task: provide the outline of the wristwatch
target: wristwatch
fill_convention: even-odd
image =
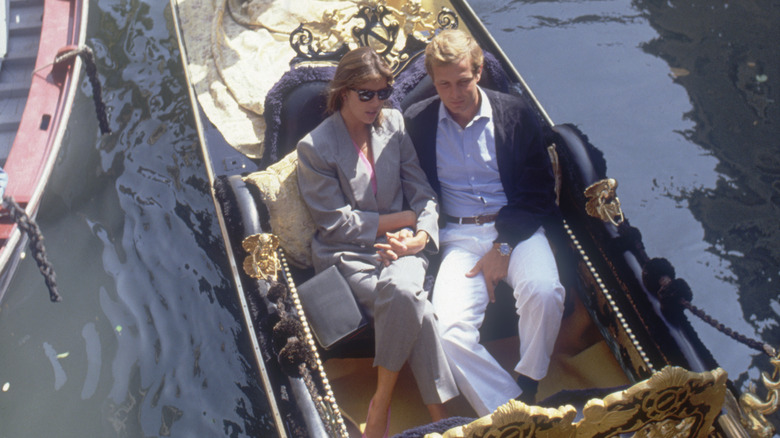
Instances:
[[[497,248],[500,255],[506,257],[510,256],[513,249],[508,243],[502,243],[504,242],[500,243],[499,244],[498,248]]]

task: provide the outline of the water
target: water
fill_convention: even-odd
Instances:
[[[619,181],[618,193],[628,220],[642,231],[649,256],[668,258],[695,291],[693,303],[739,332],[775,345],[780,344],[780,303],[778,299],[780,272],[780,158],[777,89],[780,78],[780,63],[774,42],[779,38],[780,6],[776,1],[717,2],[705,1],[580,1],[476,2],[472,3],[556,123],[575,122],[606,155],[609,175]],[[737,343],[699,322],[693,324],[731,378],[742,384],[758,377],[758,366],[768,367],[766,357]]]
[[[199,150],[167,2],[154,1],[99,0],[91,3],[89,44],[95,50],[114,134],[100,137],[86,80],[74,120],[39,217],[64,302],[49,304],[44,283],[30,257],[24,260],[0,306],[0,387],[8,382],[8,390],[0,393],[0,437],[266,436],[273,427],[247,348],[247,339],[230,281]],[[741,0],[733,3],[700,0],[679,2],[605,0],[545,1],[474,0],[472,4],[528,82],[554,121],[576,123],[606,155],[609,175],[620,180],[618,192],[628,219],[642,231],[649,255],[668,258],[694,289],[694,303],[744,334],[779,346],[780,196],[777,93],[780,75],[776,46],[780,19],[778,1]],[[761,355],[696,322],[703,341],[741,387],[756,379],[767,362]]]

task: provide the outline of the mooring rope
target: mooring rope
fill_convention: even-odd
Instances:
[[[691,303],[693,293],[685,280],[677,278],[674,268],[666,258],[649,258],[641,241],[641,233],[635,228],[625,222],[617,228],[622,238],[632,242],[628,246],[637,257],[642,266],[643,272],[643,282],[646,288],[658,298],[661,303],[662,312],[673,319],[679,311],[681,306],[720,332],[750,348],[766,354],[771,358],[776,358],[778,354],[777,350],[769,344],[749,337],[730,328]],[[626,241],[620,244],[626,246]]]
[[[54,270],[46,255],[46,250],[44,244],[44,239],[36,222],[28,216],[24,209],[11,197],[3,197],[3,206],[20,229],[28,235],[29,241],[29,247],[49,290],[50,300],[53,302],[61,302],[61,297],[57,291],[56,276]]]
[[[99,80],[93,50],[88,46],[84,45],[68,51],[59,55],[55,59],[54,64],[60,64],[68,61],[77,56],[81,58],[84,63],[87,76],[91,84],[93,93],[93,99],[100,128],[102,135],[111,133],[108,121],[106,106],[102,98],[102,88]]]
[[[763,343],[733,330],[688,301],[686,300],[680,300],[681,304],[695,315],[714,328],[735,340],[751,348],[765,353],[771,358],[777,357],[777,353],[776,349],[767,343]]]

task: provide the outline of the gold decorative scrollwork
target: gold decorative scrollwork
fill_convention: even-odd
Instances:
[[[704,437],[708,436],[725,398],[727,373],[719,368],[709,372],[694,373],[678,367],[666,367],[646,381],[636,384],[624,391],[611,394],[604,398],[590,400],[583,409],[583,419],[577,424],[577,437],[612,436],[638,431],[643,436],[677,436]]]
[[[373,1],[364,0],[357,2],[357,12],[352,15],[344,15],[346,10],[334,10],[323,15],[322,23],[309,22],[303,23],[290,34],[290,46],[297,53],[291,64],[295,65],[304,62],[336,62],[353,47],[370,46],[386,61],[395,74],[402,70],[407,64],[424,50],[426,41],[433,37],[437,28],[458,28],[458,16],[453,12],[443,7],[437,18],[423,8],[419,0],[411,0],[403,3],[401,10]]]
[[[551,164],[553,172],[555,183],[556,204],[560,205],[560,195],[562,180],[562,175],[559,157],[557,151],[557,145],[554,143],[547,147],[547,149]]]
[[[557,408],[545,408],[537,406],[530,406],[518,401],[511,400],[491,414],[466,425],[447,430],[442,438],[481,437],[530,437],[569,438],[573,437],[575,433],[575,426],[572,422],[576,415],[576,410],[573,406],[568,405]],[[436,437],[436,433],[428,436]]]
[[[618,183],[613,177],[595,182],[585,189],[584,193],[588,200],[586,204],[586,212],[591,216],[600,219],[605,222],[609,222],[616,226],[624,221],[624,217],[619,200],[616,194],[616,190]]]
[[[640,438],[706,437],[714,430],[712,426],[721,409],[726,393],[727,372],[719,368],[709,372],[696,373],[677,367],[666,367],[647,380],[640,382],[625,390],[613,393],[602,399],[590,399],[582,410],[582,419],[572,424],[578,413],[573,406],[567,405],[554,409],[528,405],[512,400],[489,415],[468,424],[451,429],[441,435],[434,433],[425,438],[498,437],[509,436],[559,438],[589,438],[627,435],[633,433]]]
[[[278,256],[277,250],[279,246],[279,240],[277,236],[273,234],[263,233],[247,236],[242,243],[242,247],[250,254],[244,259],[243,266],[245,273],[251,277],[255,278],[277,280],[277,272],[281,269],[281,265]]]
[[[766,438],[773,437],[775,430],[774,426],[764,417],[777,411],[780,400],[780,355],[776,355],[770,361],[774,368],[773,376],[771,379],[768,374],[764,372],[762,374],[762,381],[767,390],[767,401],[762,401],[754,394],[755,390],[754,388],[740,396],[739,403],[745,416],[741,419],[743,424],[754,437]]]

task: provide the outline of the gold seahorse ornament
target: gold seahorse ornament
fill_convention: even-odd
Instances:
[[[276,235],[267,233],[260,233],[246,237],[242,243],[242,247],[250,254],[244,259],[243,268],[246,274],[254,278],[277,280],[277,272],[282,268],[278,256],[277,251],[279,244],[279,240]]]
[[[775,430],[774,426],[764,417],[777,411],[780,400],[780,354],[775,354],[770,361],[774,368],[773,379],[766,372],[762,372],[762,381],[767,390],[767,400],[763,401],[758,398],[755,394],[755,388],[751,388],[740,396],[739,403],[744,415],[742,419],[742,423],[754,437],[765,438],[773,437]]]
[[[614,225],[617,226],[624,221],[624,217],[619,200],[616,194],[616,190],[618,183],[613,177],[595,182],[585,189],[584,193],[588,200],[586,203],[586,211],[590,216],[601,219],[605,222],[610,222]]]

